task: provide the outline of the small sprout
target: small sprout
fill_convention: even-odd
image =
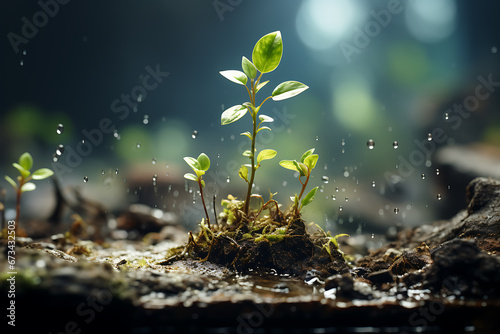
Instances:
[[[221,124],[226,125],[234,122],[240,119],[248,112],[252,119],[252,132],[247,131],[240,134],[248,137],[251,142],[251,148],[242,154],[250,159],[250,164],[244,165],[239,169],[239,175],[248,185],[246,197],[243,211],[246,216],[249,212],[249,204],[256,171],[260,166],[261,161],[274,158],[277,153],[275,150],[265,149],[260,152],[257,156],[257,161],[255,161],[256,145],[255,146],[257,133],[263,130],[272,130],[267,126],[261,126],[262,123],[270,123],[274,121],[274,118],[262,114],[257,117],[258,114],[265,101],[272,98],[275,101],[283,100],[295,96],[308,89],[308,86],[296,81],[287,81],[279,84],[273,91],[271,95],[265,98],[258,106],[256,102],[256,93],[266,85],[269,81],[261,82],[262,74],[271,72],[277,68],[281,60],[283,52],[283,45],[280,31],[276,31],[262,37],[255,45],[252,54],[252,61],[243,56],[241,65],[243,72],[238,70],[229,70],[221,71],[220,74],[230,81],[239,85],[243,85],[247,91],[250,101],[239,105],[235,105],[225,110],[221,116]]]
[[[307,195],[301,200],[303,194],[307,185],[312,171],[315,167],[317,163],[319,156],[313,153],[315,149],[313,148],[304,153],[301,158],[299,162],[295,160],[282,160],[279,164],[283,167],[294,171],[299,172],[299,181],[302,185],[301,191],[299,195],[295,195],[294,199],[294,203],[295,215],[299,216],[301,209],[312,202],[317,191],[318,187],[311,189]],[[303,183],[301,177],[306,177],[306,179]]]
[[[210,228],[210,221],[207,209],[205,203],[204,199],[203,190],[205,183],[202,177],[205,173],[210,167],[210,159],[205,153],[201,153],[197,159],[190,157],[184,157],[185,162],[192,168],[195,174],[189,173],[185,173],[184,177],[189,180],[195,181],[198,183],[200,190],[200,194],[202,202],[206,216],[206,220],[209,228]]]
[[[16,211],[16,221],[19,221],[20,215],[20,207],[21,195],[23,192],[32,191],[36,189],[36,185],[30,180],[40,180],[45,179],[53,175],[53,171],[47,168],[42,168],[35,170],[32,174],[30,171],[33,165],[33,159],[30,153],[26,152],[19,157],[18,162],[12,164],[18,171],[20,175],[17,178],[17,183],[10,177],[6,175],[5,178],[11,185],[14,189],[16,193],[17,197]]]

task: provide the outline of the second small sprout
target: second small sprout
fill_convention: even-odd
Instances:
[[[184,159],[188,165],[192,168],[195,174],[190,173],[186,173],[184,176],[186,179],[195,181],[199,184],[200,194],[201,198],[206,217],[206,219],[209,229],[210,227],[210,221],[207,209],[205,204],[203,190],[205,183],[202,177],[205,173],[210,167],[210,159],[205,153],[201,153],[197,159],[190,157],[184,157]]]

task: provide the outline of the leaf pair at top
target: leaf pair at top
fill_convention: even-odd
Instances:
[[[302,156],[299,163],[295,160],[283,160],[279,163],[282,167],[299,172],[300,176],[308,176],[315,167],[319,156],[313,153],[315,149],[314,148],[305,152]]]
[[[11,177],[7,176],[5,178],[12,186],[16,191],[20,190],[22,192],[31,191],[36,189],[36,185],[31,182],[26,182],[32,179],[35,180],[41,180],[49,177],[53,175],[53,171],[47,168],[41,168],[37,170],[32,173],[30,171],[33,165],[33,159],[30,153],[26,152],[19,157],[18,162],[12,164],[19,172],[20,176],[18,178],[20,185],[20,189],[18,189],[18,185],[16,183]]]
[[[184,157],[185,162],[191,167],[196,174],[188,173],[184,175],[185,178],[191,180],[198,182],[204,187],[205,183],[201,178],[210,167],[210,159],[205,153],[201,153],[197,159],[190,157]]]

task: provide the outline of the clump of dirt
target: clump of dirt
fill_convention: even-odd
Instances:
[[[173,261],[190,258],[219,264],[243,273],[247,273],[251,271],[262,272],[275,272],[279,274],[289,274],[299,276],[304,276],[308,270],[316,270],[326,277],[330,275],[348,273],[350,268],[342,253],[338,248],[336,237],[332,237],[321,230],[314,234],[309,234],[306,229],[305,222],[292,211],[285,214],[281,212],[277,203],[273,199],[263,205],[259,211],[251,211],[247,218],[241,211],[242,202],[238,201],[230,195],[228,199],[222,202],[227,206],[221,216],[221,221],[216,224],[210,225],[202,221],[199,232],[195,237],[191,232],[189,240],[184,249],[166,260],[163,264],[169,264]],[[269,207],[269,215],[258,218],[262,210]]]

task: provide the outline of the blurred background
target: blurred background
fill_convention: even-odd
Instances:
[[[285,205],[291,204],[289,197],[301,189],[296,175],[278,165],[281,159],[299,159],[303,152],[314,147],[320,157],[309,186],[321,185],[314,203],[304,210],[304,218],[340,233],[377,233],[401,225],[416,225],[449,218],[465,206],[465,185],[474,176],[500,177],[499,153],[500,135],[499,95],[500,2],[492,1],[420,0],[409,1],[303,0],[247,1],[243,0],[121,1],[18,0],[0,2],[1,59],[0,106],[0,174],[16,175],[11,163],[27,150],[34,156],[35,168],[52,167],[63,188],[76,187],[85,195],[114,213],[133,203],[140,203],[172,213],[190,229],[204,216],[194,182],[187,183],[182,175],[190,170],[181,158],[207,152],[213,164],[206,177],[208,204],[216,194],[216,212],[221,212],[220,200],[230,194],[243,199],[246,185],[236,174],[240,164],[248,162],[240,153],[248,148],[248,140],[239,134],[250,129],[250,118],[222,127],[219,118],[224,109],[247,100],[246,90],[220,76],[219,70],[241,69],[241,56],[251,58],[252,48],[261,36],[280,29],[285,50],[279,67],[262,78],[271,81],[260,93],[261,102],[281,81],[298,80],[311,88],[295,98],[278,102],[268,101],[261,112],[275,118],[271,132],[259,132],[258,147],[276,149],[279,155],[257,171],[255,192],[267,198],[270,191]],[[54,204],[50,180],[37,181],[39,189],[25,195],[23,217],[48,217]],[[7,218],[14,217],[14,194],[2,176]]]

